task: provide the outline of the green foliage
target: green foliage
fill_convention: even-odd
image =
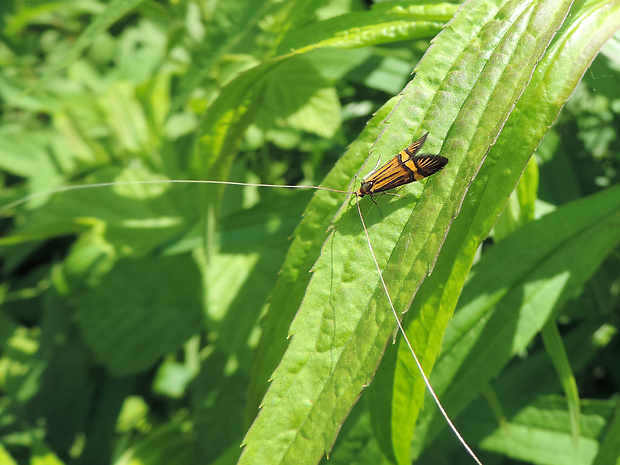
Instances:
[[[80,1],[8,3],[2,5],[0,165],[2,172],[0,326],[1,463],[183,463],[310,464],[329,458],[334,463],[467,463],[471,461],[431,402],[401,335],[392,345],[397,326],[376,270],[353,196],[332,192],[168,182],[183,180],[315,185],[347,191],[357,188],[358,179],[427,131],[425,152],[445,154],[451,161],[440,174],[400,189],[401,196],[360,200],[372,247],[399,317],[448,414],[485,463],[613,464],[618,456],[617,347],[620,220],[620,193],[617,182],[620,117],[620,42],[612,36],[620,26],[620,1],[546,2],[474,0],[461,4],[389,0],[367,7],[358,0],[238,0],[215,2]]]

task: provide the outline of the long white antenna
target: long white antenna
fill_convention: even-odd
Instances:
[[[129,181],[107,182],[90,184],[62,186],[52,189],[36,192],[1,207],[0,212],[14,208],[31,200],[53,194],[77,190],[106,187],[135,185],[158,184],[172,184],[176,183],[197,184],[210,184],[229,185],[246,186],[297,189],[301,188],[330,191],[340,193],[352,194],[353,192],[339,190],[319,186],[301,185],[281,185],[254,183],[248,183],[227,181],[205,180],[145,180],[141,181]]]
[[[456,428],[443,407],[430,383],[402,325],[394,306],[372,246],[367,228],[361,210],[359,203],[359,197],[356,196],[357,207],[359,214],[367,239],[368,246],[379,275],[384,291],[397,324],[399,330],[403,336],[427,388],[444,418],[455,435],[466,450],[478,465],[483,465]]]

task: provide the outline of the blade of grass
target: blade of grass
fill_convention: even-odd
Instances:
[[[569,414],[572,436],[572,444],[575,457],[579,456],[579,447],[581,412],[579,394],[576,381],[559,331],[555,322],[550,320],[542,328],[541,333],[544,344],[549,355],[554,364],[567,399],[568,410]]]

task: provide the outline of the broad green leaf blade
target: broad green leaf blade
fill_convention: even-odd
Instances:
[[[14,174],[28,179],[28,184],[36,189],[44,190],[55,187],[59,184],[61,177],[57,166],[50,160],[48,152],[41,147],[47,142],[41,135],[27,133],[29,137],[24,137],[24,133],[18,132],[12,127],[2,127],[0,131],[0,168]],[[39,205],[43,204],[43,199],[39,198],[30,205]],[[3,204],[8,203],[8,199],[3,197]],[[20,196],[25,194],[19,192]]]
[[[210,295],[206,311],[208,328],[218,334],[219,347],[230,354],[235,354],[237,361],[249,374],[255,366],[254,361],[255,355],[253,350],[248,350],[248,343],[256,327],[263,306],[259,304],[266,301],[275,283],[289,244],[289,239],[302,216],[304,207],[308,202],[311,192],[298,190],[285,192],[272,191],[272,195],[267,195],[254,207],[223,216],[220,223],[219,249],[214,255],[206,268],[207,278],[212,291]],[[248,302],[255,304],[250,306]]]
[[[158,427],[132,445],[119,457],[114,461],[115,465],[128,465],[139,463],[158,465],[163,465],[171,463],[195,463],[199,461],[199,453],[195,442],[191,434],[183,430],[182,426],[172,423]]]
[[[108,272],[102,271],[100,253],[96,245],[89,244],[82,238],[73,254],[67,261],[65,270],[71,292],[70,302],[74,306],[77,321],[85,340],[103,363],[117,376],[124,376],[148,369],[164,354],[178,349],[192,335],[201,328],[203,319],[200,300],[200,276],[191,255],[180,255],[164,258],[145,258],[137,260],[119,260]]]
[[[482,442],[482,446],[512,457],[517,460],[527,463],[546,465],[586,465],[591,464],[599,449],[599,440],[605,434],[606,426],[613,414],[614,403],[610,401],[584,401],[584,410],[580,428],[583,432],[580,439],[578,456],[571,445],[572,437],[570,426],[570,414],[566,407],[565,399],[552,396],[546,396],[540,398],[513,418],[505,429],[499,429]]]
[[[447,136],[443,151],[452,160],[445,171],[425,183],[417,183],[403,190],[408,196],[404,199],[382,202],[383,220],[375,209],[366,217],[370,238],[398,311],[405,311],[427,273],[431,270],[449,224],[457,213],[466,190],[491,144],[529,79],[536,63],[568,10],[564,2],[541,5],[509,3],[502,15],[511,19],[491,22],[499,6],[493,10],[486,2],[473,2],[461,11],[464,31],[458,30],[459,23],[455,18],[450,29],[440,35],[417,69],[417,74],[388,120],[389,125],[372,150],[388,158],[427,130],[431,133],[426,149],[432,152],[440,148],[437,139]],[[272,377],[272,382],[258,417],[246,438],[241,463],[284,462],[314,463],[331,445],[339,427],[364,386],[370,381],[386,344],[394,332],[395,322],[377,280],[355,210],[349,202],[334,222],[334,227],[325,243],[301,307],[290,329],[291,339],[287,351]],[[475,24],[488,22],[484,35]],[[506,86],[504,73],[515,80]],[[446,119],[436,120],[440,110]],[[438,347],[441,334],[434,336]]]
[[[523,350],[544,325],[591,275],[603,260],[620,243],[620,185],[601,193],[567,205],[540,219],[525,226],[490,249],[474,267],[461,296],[459,307],[445,334],[443,350],[431,379],[446,409],[456,416],[501,369],[511,357]],[[443,419],[434,412],[425,413],[415,438],[429,441],[444,425]]]
[[[257,113],[255,125],[268,129],[286,120],[287,126],[304,130],[326,138],[332,137],[341,124],[341,110],[339,101],[334,90],[313,65],[302,57],[298,56],[288,60],[272,72],[265,90],[263,103]]]
[[[192,384],[191,404],[198,407],[192,413],[193,435],[202,452],[199,463],[235,464],[239,456],[241,436],[239,433],[243,431],[243,411],[241,407],[245,401],[245,392],[248,380],[245,370],[235,370],[230,368],[230,356],[228,352],[216,350],[208,354],[201,363],[200,372]]]
[[[97,227],[109,243],[116,248],[118,254],[142,256],[186,233],[196,222],[196,212],[192,205],[194,191],[188,185],[177,185],[173,187],[163,184],[158,185],[124,186],[107,186],[101,189],[77,189],[52,197],[43,209],[30,217],[28,221],[17,226],[11,235],[0,239],[0,246],[9,244],[24,243],[65,235],[81,233]],[[119,172],[114,169],[100,169],[95,177],[90,179],[94,182],[105,182],[161,181],[162,177],[147,170],[132,167]]]
[[[503,129],[497,142],[492,148],[468,192],[459,215],[452,225],[432,275],[423,284],[410,312],[411,316],[421,314],[434,318],[433,325],[444,329],[455,306],[481,240],[487,237],[515,186],[530,157],[601,46],[618,26],[618,7],[600,9],[595,2],[578,8],[559,32]],[[412,378],[410,374],[414,370],[407,348],[401,343],[399,349],[399,363],[396,368],[393,399],[389,399],[390,393],[383,392],[373,405],[377,407],[376,414],[389,410],[380,400],[387,398],[392,404],[391,410],[399,417],[391,423],[395,434],[403,430],[402,447],[408,447],[412,432],[404,433],[413,424],[419,408],[418,398],[422,390],[422,381],[418,377]],[[422,346],[429,347],[427,337],[413,326],[409,337]],[[597,23],[597,28],[591,28],[590,21]],[[425,414],[430,413],[433,409],[425,409]]]

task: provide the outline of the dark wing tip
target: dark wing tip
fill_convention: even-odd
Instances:
[[[426,177],[431,175],[439,171],[444,168],[447,163],[449,162],[448,158],[438,155],[433,155],[423,154],[415,158],[415,164],[420,174]]]
[[[424,145],[429,133],[425,133],[417,140],[404,149],[404,152],[410,157],[412,157],[416,155],[416,154],[422,147]]]

